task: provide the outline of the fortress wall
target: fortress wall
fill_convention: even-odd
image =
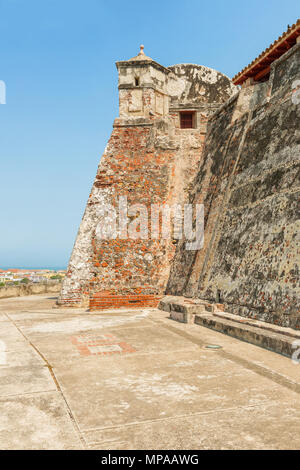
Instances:
[[[203,150],[208,117],[236,91],[231,81],[220,73],[201,66],[183,64],[167,69],[142,55],[143,60],[135,58],[129,61],[116,63],[119,73],[119,105],[120,117],[115,120],[112,134],[102,157],[72,253],[58,303],[66,306],[85,305],[93,309],[128,307],[156,306],[164,293],[169,275],[171,261],[175,253],[176,241],[171,238],[163,239],[160,233],[158,240],[151,237],[151,204],[183,205],[187,201]],[[119,207],[120,197],[126,197],[128,209],[133,205],[140,204],[147,209],[148,233],[138,239],[132,237],[130,233],[122,234],[119,224]],[[100,226],[108,227],[114,219],[101,212],[103,205],[112,205],[117,216],[116,236],[104,239],[100,235]],[[197,124],[195,128],[181,129],[179,115],[181,109],[192,109],[197,115]],[[135,226],[140,231],[138,222],[143,212],[128,213],[128,228]]]
[[[161,118],[140,126],[126,123],[121,119],[115,120],[115,126],[105,152],[102,157],[75,244],[62,290],[59,303],[70,306],[90,303],[91,308],[156,306],[160,297],[164,291],[169,274],[170,260],[174,256],[175,246],[172,239],[150,239],[150,227],[151,204],[165,204],[183,203],[196,171],[203,145],[203,140],[194,129],[182,136],[176,135],[173,118]],[[98,228],[103,221],[99,208],[104,204],[111,204],[119,217],[119,196],[127,197],[128,207],[137,204],[143,204],[148,210],[148,218],[149,238],[143,239],[119,238],[106,240],[99,238]],[[132,216],[128,214],[129,226],[140,213]]]
[[[175,143],[169,140],[168,129],[168,123],[164,119],[160,124],[162,131],[158,129],[159,123],[141,127],[135,126],[116,127],[110,140],[101,169],[96,178],[95,186],[101,189],[110,172],[113,176],[114,181],[111,187],[110,202],[117,209],[120,196],[127,196],[128,207],[137,204],[142,204],[148,209],[147,220],[151,210],[150,205],[155,203],[170,202],[171,196],[171,177],[175,170],[176,154],[177,149]],[[169,257],[173,256],[175,249],[170,240],[152,240],[149,233],[145,233],[145,239],[135,239],[129,238],[123,239],[119,237],[113,240],[99,240],[95,234],[92,238],[94,275],[90,282],[91,308],[127,306],[155,306],[159,297],[162,293],[168,274]],[[135,224],[142,211],[134,215],[128,212],[129,224]],[[166,137],[161,149],[156,139]],[[166,127],[166,135],[162,132]]]
[[[43,282],[26,284],[12,285],[7,285],[0,288],[0,298],[7,298],[23,296],[38,294],[51,293],[56,293],[60,292],[61,286],[61,282],[57,281],[51,280],[51,282]]]
[[[203,202],[205,206],[205,247],[197,252],[186,252],[183,242],[178,245],[167,288],[168,294],[196,297],[224,303],[227,311],[294,328],[300,328],[300,312],[299,270],[300,252],[299,242],[300,226],[299,216],[300,200],[299,174],[300,122],[300,106],[295,99],[295,80],[300,79],[300,45],[297,44],[272,65],[269,81],[244,88],[215,114],[209,123],[205,149],[190,199],[194,202]]]

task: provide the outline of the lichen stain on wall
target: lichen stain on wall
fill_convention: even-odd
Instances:
[[[221,296],[221,301],[225,304],[227,311],[294,328],[300,328],[300,292],[299,288],[300,236],[300,184],[299,156],[300,134],[300,106],[292,102],[292,83],[300,73],[300,45],[296,45],[272,65],[269,81],[243,89],[214,115],[209,123],[205,150],[196,180],[196,185],[190,196],[192,200],[203,201],[205,206],[205,248],[196,253],[184,253],[184,243],[179,244],[172,267],[166,293],[201,298],[214,301]]]

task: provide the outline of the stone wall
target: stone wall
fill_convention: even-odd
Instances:
[[[294,96],[295,81],[300,79],[300,45],[298,44],[272,64],[269,81],[244,88],[215,113],[209,122],[204,153],[190,197],[191,202],[205,204],[205,239],[204,248],[196,252],[186,251],[184,241],[178,245],[167,288],[167,294],[195,297],[224,303],[227,311],[294,328],[300,328],[299,262],[300,258],[299,238],[300,230],[299,204],[300,198],[299,176],[300,122],[300,105]]]
[[[208,117],[236,91],[228,77],[205,67],[190,65],[181,65],[167,69],[148,58],[117,63],[119,78],[120,117],[115,120],[112,134],[102,157],[73,250],[58,303],[66,306],[89,305],[91,309],[114,307],[127,307],[156,306],[165,289],[169,275],[170,263],[174,255],[176,245],[173,239],[153,238],[150,233],[150,223],[148,233],[134,239],[119,230],[119,209],[120,197],[126,197],[128,207],[141,204],[148,209],[148,222],[150,222],[151,204],[183,204],[187,201],[203,150]],[[197,128],[181,129],[179,125],[179,109],[191,108],[198,113]],[[104,205],[112,205],[117,216],[118,229],[115,237],[104,239],[101,227],[115,224],[102,209]],[[128,213],[128,227],[138,226],[138,218],[147,216],[140,210]],[[192,80],[195,74],[198,78],[198,86],[192,89]]]
[[[101,161],[89,199],[63,286],[60,302],[66,305],[79,304],[77,302],[90,303],[90,308],[124,306],[155,306],[164,291],[169,274],[170,261],[175,251],[175,246],[171,239],[150,239],[150,231],[141,239],[133,239],[126,235],[124,240],[119,237],[106,240],[99,238],[99,229],[103,223],[100,207],[104,204],[113,205],[119,220],[119,205],[120,197],[127,197],[128,208],[136,204],[142,204],[147,207],[149,217],[151,213],[151,204],[171,204],[184,201],[197,167],[203,144],[200,137],[193,128],[181,138],[176,133],[172,118],[152,121],[141,126],[133,124],[129,126],[120,119],[116,120],[114,130]],[[132,214],[128,212],[128,228],[141,213]]]

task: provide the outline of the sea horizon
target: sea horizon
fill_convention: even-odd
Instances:
[[[32,266],[14,266],[8,265],[10,266],[0,266],[0,269],[4,270],[15,269],[26,270],[24,269],[33,270],[52,270],[54,271],[65,270],[68,268],[65,266],[38,266],[40,267]]]

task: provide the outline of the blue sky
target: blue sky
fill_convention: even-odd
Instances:
[[[0,221],[0,267],[66,266],[102,152],[111,133],[113,121],[118,112],[117,74],[114,61],[127,59],[137,54],[141,43],[145,44],[145,53],[166,66],[184,62],[202,64],[216,69],[232,77],[251,61],[299,17],[299,0],[253,0],[246,2],[231,0],[224,1],[180,0],[125,1],[91,0],[0,0],[0,79],[5,81],[7,89],[7,105],[0,105],[0,154],[1,158],[0,185],[1,216]]]

